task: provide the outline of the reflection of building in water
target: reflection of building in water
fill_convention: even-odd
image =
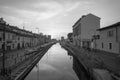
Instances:
[[[79,79],[80,80],[94,80],[92,79],[91,79],[89,75],[85,69],[79,61],[73,57],[73,69],[77,75]]]

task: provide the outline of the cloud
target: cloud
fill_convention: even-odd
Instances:
[[[58,16],[65,13],[69,11],[71,11],[77,7],[78,7],[79,3],[77,0],[73,1],[74,0],[67,0],[63,1],[59,0],[34,0],[36,1],[32,0],[24,0],[26,1],[20,0],[18,1],[14,0],[8,1],[10,0],[3,0],[1,1],[0,2],[0,16],[9,16],[8,19],[9,17],[8,23],[12,23],[14,25],[18,25],[22,24],[22,21],[24,24],[24,22],[29,24],[30,25],[35,23],[39,23],[42,20],[44,20],[52,18],[56,16]],[[17,23],[15,24],[15,21],[17,21]],[[10,20],[11,18],[11,22]],[[21,21],[18,21],[19,20]]]
[[[120,13],[119,9],[119,5],[120,1],[118,0],[81,0],[0,0],[0,17],[6,18],[4,19],[8,21],[7,22],[16,26],[22,25],[22,27],[24,22],[26,26],[26,29],[33,30],[33,32],[36,32],[36,30],[34,29],[36,26],[40,28],[40,31],[46,33],[54,35],[54,36],[63,35],[67,34],[67,32],[71,32],[72,28],[71,26],[83,15],[85,15],[88,13],[92,13],[102,18],[101,21],[102,24],[106,24],[120,20],[119,13]],[[110,13],[112,14],[109,14]]]
[[[1,7],[2,11],[9,15],[9,13],[7,11],[9,10],[10,13],[14,15],[21,16],[22,18],[22,16],[26,18],[26,16],[31,17],[35,17],[35,15],[42,18],[39,19],[49,18],[61,13],[62,12],[67,10],[69,11],[75,8],[76,6],[77,8],[78,3],[74,2],[74,3],[70,1],[66,0],[66,1],[55,0],[57,1],[53,0],[43,0],[45,1],[41,0],[42,1],[35,0],[33,3],[33,0],[25,0],[27,1],[19,0],[20,1],[12,0],[11,2],[8,0],[2,1],[4,0],[0,1],[0,3],[4,3],[0,5],[2,6]],[[11,3],[12,2],[14,3]]]

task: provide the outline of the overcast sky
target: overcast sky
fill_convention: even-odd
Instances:
[[[95,14],[95,15],[100,17],[101,19],[101,27],[103,27],[114,23],[120,21],[120,0],[0,0],[0,17],[3,17],[9,24],[17,26],[21,29],[24,24],[26,30],[29,30],[37,33],[38,31],[36,28],[39,28],[39,31],[43,33],[46,34],[52,35],[52,37],[57,38],[61,36],[65,36],[68,34],[66,33],[72,32],[72,25],[83,15],[85,15],[89,13]]]

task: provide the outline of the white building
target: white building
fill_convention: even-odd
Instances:
[[[91,45],[93,36],[94,35],[98,34],[96,30],[96,29],[100,28],[100,18],[90,13],[90,14],[85,15],[80,18],[73,26],[73,37],[74,35],[73,40],[74,45],[80,46],[83,47],[87,47],[88,48],[89,47],[90,49]]]
[[[94,41],[96,44],[95,50],[96,49],[109,52],[114,53],[120,53],[120,22],[119,22],[117,23],[116,23],[106,27],[98,29],[100,34],[100,39],[94,40]]]

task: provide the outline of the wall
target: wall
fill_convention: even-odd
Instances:
[[[92,36],[96,34],[96,30],[100,28],[100,18],[90,14],[90,15],[85,16],[87,17],[83,17],[82,21],[81,19],[81,39],[92,39]]]
[[[115,53],[119,53],[119,45],[117,41],[116,43],[116,28],[112,28],[108,29],[100,31],[100,39],[98,40],[96,40],[96,45],[97,43],[96,49],[105,51]],[[113,30],[113,36],[109,37],[107,36],[107,32],[111,30]],[[112,43],[112,49],[109,49],[109,43]],[[102,42],[103,44],[103,49],[102,46]]]
[[[117,28],[117,40],[119,44],[119,55],[120,53],[120,24]]]
[[[117,37],[119,43],[120,41],[120,24],[117,28]]]
[[[81,18],[79,19],[81,20],[77,21],[78,22],[74,25],[73,29],[73,33],[75,37],[74,38],[74,42],[73,40],[74,45],[82,46],[81,40],[82,41],[87,40],[88,41],[89,40],[91,42],[93,35],[97,34],[97,31],[96,30],[100,28],[100,18],[92,14],[89,14]]]

